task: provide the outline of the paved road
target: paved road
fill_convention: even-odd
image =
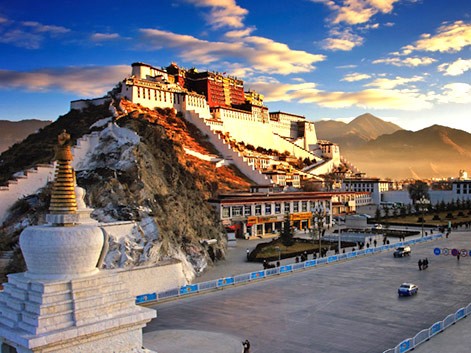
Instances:
[[[394,259],[391,252],[374,255],[250,284],[156,305],[158,317],[145,328],[144,342],[155,330],[199,330],[248,339],[252,342],[252,353],[348,352],[353,353],[381,352],[396,345],[403,339],[412,336],[471,302],[471,293],[468,289],[471,284],[469,273],[471,258],[463,258],[458,262],[455,258],[433,255],[433,247],[470,248],[471,233],[456,233],[450,238],[413,246],[411,257]],[[419,285],[419,295],[409,298],[397,298],[397,287],[405,280]],[[417,260],[426,257],[430,260],[429,270],[418,271]]]

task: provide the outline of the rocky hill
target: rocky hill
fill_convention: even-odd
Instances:
[[[366,172],[370,176],[376,176],[384,178],[424,178],[457,176],[460,169],[469,169],[471,165],[471,133],[438,125],[434,125],[416,132],[400,130],[388,135],[383,135],[362,145],[343,149],[342,154],[352,162]]]
[[[0,120],[0,153],[6,150],[14,144],[19,142],[26,138],[27,136],[48,125],[52,122],[33,119],[29,120],[13,121],[4,120]]]
[[[346,148],[359,146],[382,135],[393,133],[402,129],[402,128],[392,123],[384,121],[371,114],[367,113],[357,117],[347,124],[343,122],[330,120],[319,121],[315,123],[316,131],[318,138],[331,141],[339,145],[342,151]]]
[[[3,180],[13,173],[35,164],[51,161],[57,134],[65,128],[76,138],[88,132],[93,123],[98,122],[96,130],[101,130],[99,144],[77,176],[77,183],[87,190],[86,203],[95,210],[93,217],[102,222],[132,220],[139,224],[142,233],[139,240],[129,238],[120,244],[110,244],[111,249],[121,249],[120,258],[126,258],[125,265],[132,266],[168,259],[180,259],[197,274],[213,262],[225,256],[226,242],[223,229],[214,212],[206,200],[219,192],[248,188],[251,182],[235,169],[226,167],[217,168],[209,162],[189,155],[184,150],[189,149],[204,154],[212,154],[216,152],[198,130],[171,110],[156,112],[123,101],[120,106],[123,110],[118,118],[112,118],[107,106],[91,107],[82,112],[72,111],[47,127],[1,155]],[[30,196],[17,203],[1,230],[0,245],[3,249],[15,248],[19,234],[24,227],[41,221],[48,205],[49,192],[47,188],[37,195]],[[217,245],[208,248],[200,242],[204,239],[217,239]],[[17,257],[15,270],[21,270],[21,259]],[[111,125],[105,123],[114,119],[115,124]],[[126,137],[135,134],[136,138]]]

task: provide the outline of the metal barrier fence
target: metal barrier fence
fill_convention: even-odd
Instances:
[[[274,268],[229,277],[221,278],[216,280],[187,285],[162,292],[157,292],[136,296],[136,304],[140,304],[149,302],[153,302],[168,298],[183,297],[189,294],[198,293],[222,288],[231,285],[247,283],[270,277],[284,273],[292,273],[299,270],[313,268],[319,265],[337,262],[346,259],[350,259],[383,251],[405,245],[410,245],[443,237],[442,233],[433,235],[417,239],[413,239],[393,244],[385,245],[377,247],[354,251],[347,253],[325,257],[315,260],[308,260],[303,262],[290,264]]]
[[[458,309],[454,314],[450,314],[443,320],[435,323],[427,329],[425,329],[416,334],[413,338],[408,338],[399,343],[396,347],[387,350],[382,353],[403,353],[411,351],[424,342],[428,340],[437,334],[443,331],[458,321],[466,317],[471,311],[471,303],[466,306],[466,307]]]

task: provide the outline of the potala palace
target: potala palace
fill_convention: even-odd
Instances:
[[[223,139],[234,149],[235,144],[243,144],[247,147],[244,151],[242,157],[245,164],[255,170],[265,172],[264,178],[256,178],[248,174],[256,183],[299,186],[301,176],[307,178],[331,172],[341,164],[339,147],[335,144],[317,139],[314,123],[301,116],[283,112],[270,112],[263,102],[264,96],[254,91],[244,91],[243,81],[217,72],[199,72],[195,69],[184,69],[173,63],[165,68],[158,68],[142,63],[133,63],[131,75],[117,85],[118,97],[148,108],[169,108],[174,109],[203,131]],[[90,104],[102,104],[109,96],[90,100],[79,100],[71,102],[71,109],[81,109]],[[293,172],[287,162],[291,159],[305,161],[303,169]],[[277,152],[274,156],[257,152],[260,148]],[[223,156],[227,151],[221,151],[216,142],[215,146]],[[237,165],[244,173],[246,168]]]

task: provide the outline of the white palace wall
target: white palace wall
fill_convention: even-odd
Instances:
[[[223,156],[224,159],[231,162],[244,174],[256,183],[262,185],[271,184],[270,180],[264,175],[247,163],[243,157],[239,153],[235,151],[220,138],[218,134],[213,133],[198,113],[192,110],[185,110],[184,113],[185,118],[196,126],[202,133],[207,134],[209,140]]]

